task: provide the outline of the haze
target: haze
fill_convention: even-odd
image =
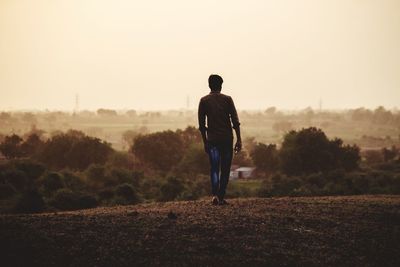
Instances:
[[[372,108],[381,105],[391,109],[399,104],[400,96],[400,0],[314,0],[244,1],[222,0],[183,1],[64,0],[49,0],[21,1],[1,0],[0,5],[0,109],[52,109],[73,110],[75,103],[75,94],[79,95],[81,109],[113,108],[154,109],[175,109],[187,107],[196,109],[199,97],[208,93],[207,80],[209,74],[218,73],[225,79],[223,92],[232,96],[238,109],[263,109],[269,106],[292,109],[318,106],[321,98],[323,108],[350,108],[362,106]]]

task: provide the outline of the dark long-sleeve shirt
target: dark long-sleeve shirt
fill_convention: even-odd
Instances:
[[[207,135],[207,140],[216,142],[232,140],[233,138],[232,128],[238,129],[240,124],[236,109],[233,101],[231,97],[227,95],[221,93],[217,91],[211,91],[207,96],[202,97],[199,103],[198,113],[199,131],[206,131]],[[207,119],[207,127],[206,124],[206,117]]]

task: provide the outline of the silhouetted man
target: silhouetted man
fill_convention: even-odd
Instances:
[[[222,87],[223,79],[218,75],[210,75],[208,82],[211,90],[209,94],[201,98],[199,105],[198,112],[199,129],[203,139],[205,152],[209,155],[212,192],[213,196],[212,201],[214,205],[222,205],[227,203],[224,199],[227,185],[229,180],[230,170],[233,153],[233,137],[232,128],[235,129],[237,140],[235,147],[235,153],[239,153],[242,147],[238,115],[233,101],[231,97],[220,92]],[[206,117],[207,119],[207,127],[206,124]]]

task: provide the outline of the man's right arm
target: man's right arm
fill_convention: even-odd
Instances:
[[[236,152],[240,152],[242,148],[241,134],[240,131],[240,124],[237,112],[232,98],[230,98],[231,102],[230,114],[233,127],[235,131],[237,139],[237,141],[235,145],[235,150]]]

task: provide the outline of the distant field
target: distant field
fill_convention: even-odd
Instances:
[[[397,112],[392,114],[392,121],[388,120],[378,123],[371,118],[363,120],[353,120],[351,111],[347,110],[337,111],[307,112],[300,110],[296,112],[277,112],[269,115],[262,111],[248,111],[242,110],[239,114],[243,139],[254,137],[257,142],[281,144],[285,132],[291,129],[299,129],[311,126],[321,128],[329,138],[339,137],[346,143],[357,144],[362,147],[382,147],[400,144],[399,119],[394,119],[400,117]],[[130,130],[146,129],[145,133],[168,130],[184,129],[189,126],[197,127],[197,110],[176,110],[161,112],[140,112],[135,116],[130,117],[121,112],[114,116],[100,116],[94,112],[87,111],[75,116],[71,114],[52,112],[32,113],[16,112],[10,115],[9,121],[0,121],[0,135],[14,133],[22,135],[32,130],[32,128],[44,130],[46,135],[51,135],[52,132],[73,129],[81,130],[89,135],[98,137],[112,144],[115,149],[128,149],[121,138],[124,132]],[[281,128],[275,126],[283,122],[288,123],[287,127]]]

